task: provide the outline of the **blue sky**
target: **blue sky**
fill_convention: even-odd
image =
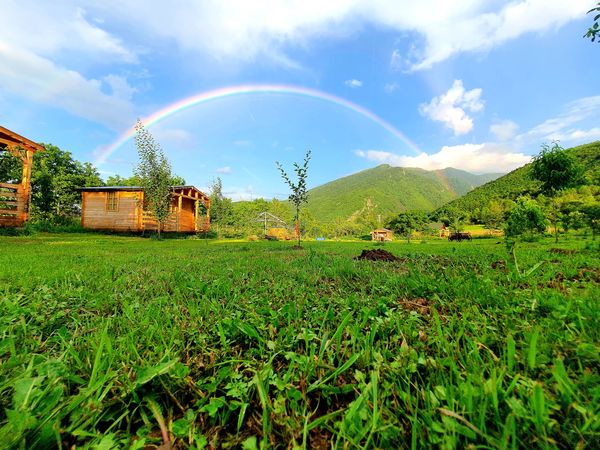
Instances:
[[[584,0],[445,1],[441,0],[253,1],[65,1],[4,0],[0,33],[0,124],[37,141],[49,142],[71,152],[81,161],[97,162],[103,177],[116,173],[129,176],[138,157],[131,141],[124,143],[100,163],[99,156],[135,122],[182,99],[215,89],[244,84],[279,84],[315,89],[360,105],[394,126],[416,145],[418,152],[374,121],[340,105],[313,98],[281,94],[252,94],[213,100],[172,115],[149,127],[172,163],[174,171],[201,188],[220,175],[226,193],[235,199],[285,197],[287,191],[273,163],[278,160],[288,167],[312,148],[310,187],[381,163],[436,169],[450,166],[474,172],[505,172],[526,163],[542,144],[557,139],[565,147],[600,139],[600,46],[582,38],[593,17],[585,14],[596,2]]]

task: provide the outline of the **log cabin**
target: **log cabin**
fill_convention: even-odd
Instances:
[[[31,192],[31,173],[34,153],[44,150],[43,146],[32,141],[4,127],[0,126],[0,152],[7,151],[18,158],[22,161],[22,173],[20,181],[10,183],[4,182],[0,182],[0,227],[21,227],[29,218],[29,211]]]
[[[371,232],[371,237],[372,241],[384,242],[393,240],[393,231],[385,228],[379,228],[381,229],[376,229]]]
[[[134,186],[106,186],[104,187],[90,187],[80,188],[82,195],[81,223],[84,228],[90,229],[129,232],[155,231],[159,225],[151,213],[143,208],[144,200],[144,192],[142,187]],[[172,186],[171,201],[171,215],[163,225],[161,231],[190,233],[208,231],[210,227],[210,198],[202,192],[193,186]]]

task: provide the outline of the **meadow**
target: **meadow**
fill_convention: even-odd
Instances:
[[[32,236],[0,237],[0,440],[5,448],[331,448],[600,448],[600,245],[594,241],[571,238],[556,245],[549,239],[518,246],[520,273],[515,270],[501,239],[491,238],[453,244],[443,240],[399,242],[379,247],[369,242],[305,242],[303,250],[292,250],[290,242],[224,242],[183,239],[164,240],[84,234],[37,234]],[[369,248],[384,248],[400,258],[395,262],[358,261],[354,257]]]

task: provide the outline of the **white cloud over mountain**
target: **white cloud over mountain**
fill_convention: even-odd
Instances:
[[[493,143],[469,144],[471,143],[451,146],[443,146],[438,152],[430,154],[424,153],[414,156],[398,155],[390,152],[374,150],[359,150],[354,152],[359,156],[375,162],[388,164],[400,167],[417,167],[427,170],[436,170],[451,167],[475,173],[494,173],[507,172],[525,164],[530,161],[531,157],[519,152],[514,152],[508,147]]]
[[[484,107],[484,103],[481,98],[482,90],[478,88],[466,91],[461,80],[455,80],[452,86],[446,93],[434,98],[427,104],[421,104],[419,107],[419,112],[430,119],[444,123],[448,128],[452,129],[455,135],[461,135],[470,132],[473,128],[473,121],[466,111],[475,113],[481,111]]]

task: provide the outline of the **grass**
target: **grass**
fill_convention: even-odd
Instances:
[[[598,244],[574,239],[561,243],[562,253],[549,241],[522,244],[517,250],[522,273],[542,259],[545,263],[527,277],[514,272],[505,249],[495,238],[459,243],[442,242],[386,244],[385,248],[401,258],[396,264],[352,260],[364,248],[379,248],[370,243],[309,242],[301,252],[289,249],[293,243],[273,242],[227,243],[197,240],[157,240],[87,234],[40,234],[31,236],[0,238],[0,440],[6,448],[184,448],[420,448],[424,447],[537,448],[597,448],[600,444],[600,265]]]

